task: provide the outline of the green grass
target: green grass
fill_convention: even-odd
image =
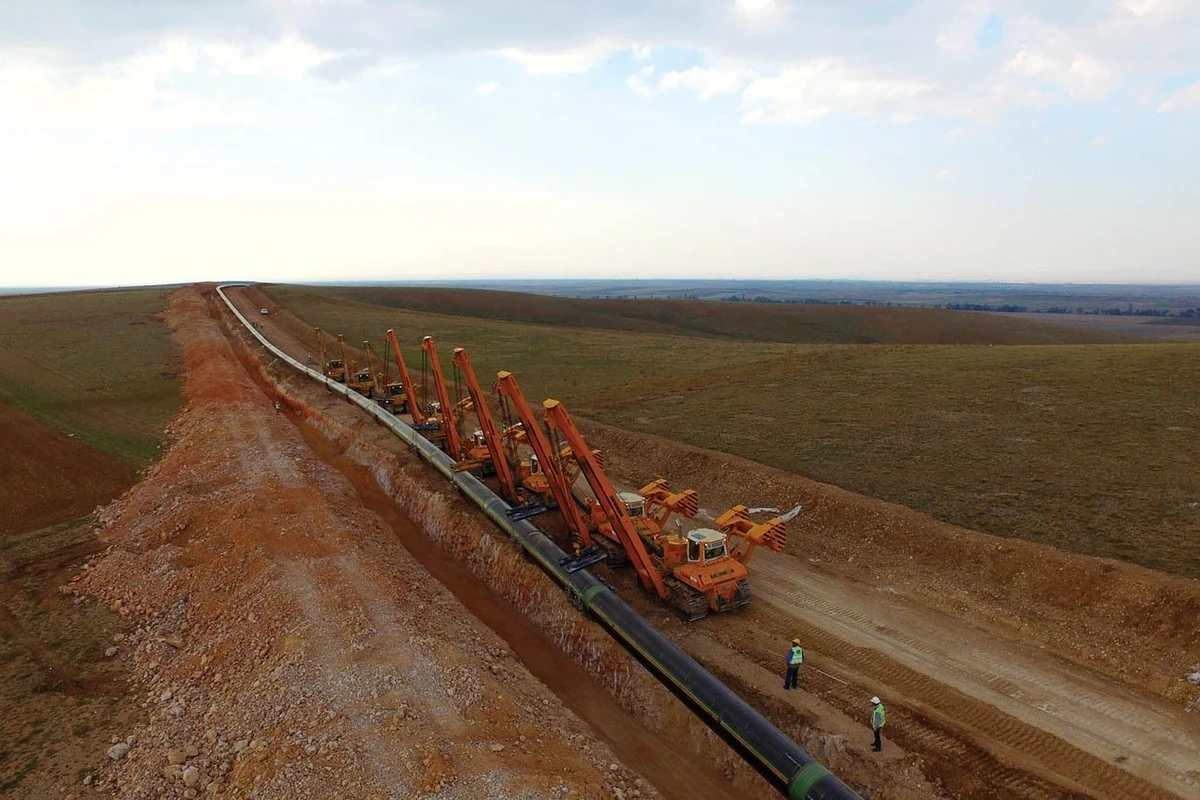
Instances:
[[[33,416],[36,420],[76,437],[100,451],[140,467],[157,459],[164,436],[163,427],[181,406],[178,353],[161,313],[166,309],[167,289],[142,289],[0,297],[0,400]]]
[[[1056,325],[1050,320],[1037,320],[924,308],[896,308],[876,306],[734,303],[694,300],[618,300],[562,298],[503,291],[417,287],[266,287],[286,305],[306,295],[418,312],[574,328],[665,334],[764,342],[850,344],[1029,344],[1122,342],[1131,340],[1123,333]]]
[[[565,401],[573,412],[620,427],[727,452],[921,510],[943,520],[992,533],[1046,542],[1067,550],[1116,558],[1190,576],[1200,576],[1200,408],[1194,381],[1200,373],[1200,346],[1184,344],[1002,346],[781,344],[514,323],[371,306],[303,288],[270,287],[269,294],[300,317],[357,343],[365,337],[380,342],[384,328],[396,327],[412,369],[420,369],[420,336],[434,334],[446,371],[452,346],[466,346],[482,380],[501,368],[513,370],[532,403],[550,395]]]

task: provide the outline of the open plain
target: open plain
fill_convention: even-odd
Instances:
[[[625,571],[597,568],[641,613],[865,797],[1192,797],[1200,793],[1198,690],[1182,678],[1200,658],[1200,567],[1192,444],[1200,431],[1185,375],[1200,356],[1188,345],[1116,344],[1019,322],[1009,346],[957,341],[970,324],[929,336],[889,321],[882,329],[910,338],[862,346],[846,339],[738,340],[736,321],[663,333],[450,316],[324,296],[307,288],[230,291],[269,339],[302,361],[314,354],[312,326],[376,341],[392,326],[418,369],[420,336],[434,334],[445,361],[454,346],[468,346],[480,376],[511,368],[532,400],[555,395],[566,402],[618,481],[633,487],[659,475],[700,493],[704,519],[735,503],[801,509],[784,552],[756,554],[752,567],[755,601],[746,609],[689,624],[645,597]],[[767,797],[764,782],[519,556],[518,551],[385,430],[264,354],[207,286],[174,292],[165,316],[183,360],[187,406],[170,426],[171,448],[123,498],[70,528],[83,545],[40,590],[44,607],[98,619],[85,659],[115,673],[113,710],[91,730],[93,744],[58,758],[74,768],[5,771],[13,796],[84,795],[95,787],[122,796],[260,796]],[[779,663],[785,642],[798,634],[810,654],[799,692],[781,692]],[[889,705],[884,753],[870,753],[865,700],[877,692]],[[534,521],[558,531],[550,513]]]

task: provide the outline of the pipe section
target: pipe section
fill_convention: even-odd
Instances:
[[[452,458],[427,439],[369,399],[301,363],[275,347],[241,314],[225,294],[223,289],[250,284],[223,284],[216,289],[230,310],[270,353],[365,411],[409,445],[461,490],[495,525],[516,541],[542,570],[560,585],[668,688],[789,800],[861,800],[860,796],[640,616],[586,569],[568,573],[559,561],[567,555],[552,539],[526,519],[514,521],[506,514],[512,507],[471,473],[454,471]]]

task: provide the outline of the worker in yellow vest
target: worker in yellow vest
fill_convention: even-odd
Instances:
[[[792,644],[786,656],[786,670],[784,690],[797,688],[798,676],[799,671],[804,659],[803,649],[798,638],[792,640]]]
[[[871,723],[874,734],[874,741],[872,749],[877,752],[881,751],[882,744],[881,739],[882,731],[885,725],[886,719],[886,710],[879,697],[876,696],[871,698],[872,709],[871,716]]]

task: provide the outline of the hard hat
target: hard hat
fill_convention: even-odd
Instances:
[[[792,641],[793,644],[797,645],[801,644],[800,640],[798,638],[794,638]]]
[[[876,705],[881,703],[879,702],[881,702],[879,697],[876,696],[871,698],[871,703]]]

